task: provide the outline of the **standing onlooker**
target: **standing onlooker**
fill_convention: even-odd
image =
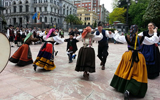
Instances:
[[[13,26],[11,25],[9,25],[9,29],[7,31],[7,36],[9,39],[9,40],[11,47],[14,47],[14,42],[13,44],[15,36],[14,33]]]

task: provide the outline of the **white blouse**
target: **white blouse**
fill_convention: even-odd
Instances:
[[[60,38],[59,36],[50,37],[46,39],[46,36],[48,35],[44,35],[43,38],[45,41],[54,41],[61,44],[62,43],[64,42],[64,38]]]
[[[99,41],[103,38],[103,35],[101,34],[99,35],[94,35],[94,38],[93,36],[92,40]],[[77,37],[75,38],[80,41],[81,39],[82,41],[82,36],[80,35]]]
[[[146,45],[151,45],[159,42],[159,37],[158,39],[157,33],[153,33],[155,34],[151,37],[150,38],[145,36],[143,42],[142,43]],[[113,38],[117,41],[123,43],[127,43],[126,38],[125,40],[125,36],[121,36],[116,32],[117,33],[113,34]],[[140,34],[139,36],[141,36]],[[142,36],[143,36],[143,35],[142,34]]]

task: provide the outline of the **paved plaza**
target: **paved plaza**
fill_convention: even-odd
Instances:
[[[123,94],[117,92],[109,85],[119,63],[121,59],[122,54],[127,50],[127,45],[125,44],[117,44],[109,43],[109,54],[106,65],[106,70],[101,70],[100,61],[96,56],[96,73],[90,74],[89,80],[87,80],[83,79],[83,73],[81,72],[76,72],[75,70],[76,62],[76,58],[70,65],[68,62],[68,57],[66,53],[66,47],[67,43],[64,43],[59,45],[55,45],[55,49],[59,51],[57,56],[55,58],[55,63],[56,67],[57,68],[52,71],[45,71],[41,69],[43,68],[38,67],[36,73],[33,69],[33,65],[29,65],[24,67],[19,67],[14,64],[10,62],[8,64],[4,71],[0,74],[0,100],[123,100]],[[148,90],[146,94],[145,98],[141,99],[135,98],[130,99],[133,100],[160,100],[160,77],[156,78],[158,79],[152,80],[148,80]],[[41,45],[30,45],[31,50],[32,54],[33,60],[35,60]],[[97,51],[98,47],[97,43],[94,43],[93,46],[95,50],[96,55],[97,55]],[[19,48],[15,47],[11,49],[11,55]],[[80,42],[78,43],[77,43],[79,50],[82,45],[84,43]],[[65,36],[66,39],[69,36]],[[78,54],[78,51],[75,53]]]

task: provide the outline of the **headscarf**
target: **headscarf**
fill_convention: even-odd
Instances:
[[[56,30],[53,28],[51,29],[50,29],[49,33],[47,35],[46,39],[50,37],[50,35]]]
[[[134,52],[133,50],[132,56],[130,60],[131,61],[132,61],[131,65],[131,69],[132,67],[135,61],[137,64],[139,62],[138,51],[137,49],[136,51],[137,43],[137,42],[139,38],[137,33],[138,31],[138,26],[136,25],[132,25],[130,28],[130,42],[134,43]],[[140,45],[140,44],[139,43],[139,45]]]
[[[25,43],[28,39],[33,33],[31,31],[30,34],[29,32],[24,40]]]
[[[87,34],[88,33],[92,32],[91,31],[91,27],[89,26],[85,28],[82,34],[82,38],[84,38]]]

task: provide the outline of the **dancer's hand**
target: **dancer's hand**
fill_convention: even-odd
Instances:
[[[112,34],[111,30],[110,32],[109,30],[109,34]]]
[[[116,31],[115,29],[114,33],[118,33],[117,29]]]
[[[157,34],[158,27],[157,27],[153,30],[155,34],[156,32]]]

